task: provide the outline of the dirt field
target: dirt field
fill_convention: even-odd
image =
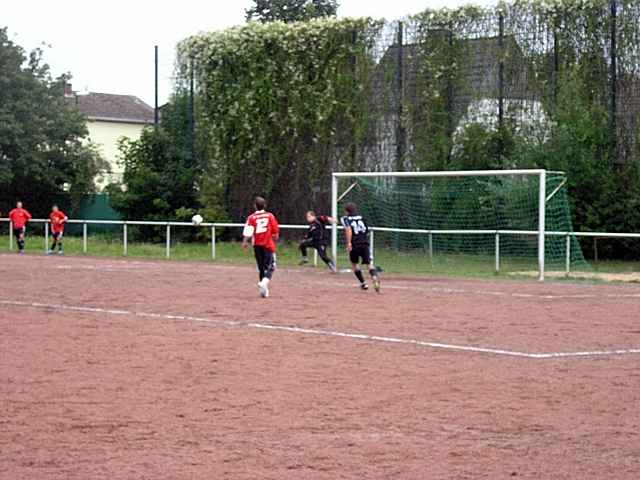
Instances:
[[[333,276],[313,269],[277,271],[270,299],[258,298],[255,271],[247,267],[105,259],[0,255],[0,272],[4,280],[0,295],[0,479],[503,479],[640,479],[640,287],[636,285],[580,285],[508,281],[474,281],[439,279],[384,278],[382,295],[359,291],[350,275]]]

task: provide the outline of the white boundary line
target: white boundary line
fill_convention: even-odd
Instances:
[[[356,333],[314,329],[291,326],[214,319],[184,315],[174,315],[132,311],[121,309],[108,309],[96,307],[16,301],[12,300],[0,300],[0,305],[25,308],[48,309],[117,316],[132,316],[144,318],[174,321],[185,321],[206,323],[221,326],[235,326],[263,330],[276,331],[328,337],[337,337],[379,343],[389,343],[405,345],[410,345],[455,351],[534,359],[544,359],[578,357],[591,357],[636,354],[640,354],[640,348],[567,352],[532,353],[509,350],[459,345],[395,337],[390,337]]]

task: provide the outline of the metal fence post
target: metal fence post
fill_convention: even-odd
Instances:
[[[318,265],[318,254],[317,250],[313,249],[314,251],[314,257],[313,264],[314,262],[314,267],[317,267]]]
[[[428,235],[428,239],[429,255],[430,261],[433,265],[433,253],[434,255],[433,248],[433,236],[432,232],[429,232]]]
[[[500,271],[500,236],[499,232],[496,232],[495,237],[495,273],[499,273]]]
[[[568,277],[570,273],[571,255],[571,237],[569,233],[567,233],[566,238],[566,244],[565,253],[566,257],[565,272]]]
[[[83,224],[83,253],[87,254],[88,250],[88,226],[86,222],[86,220]]]
[[[44,250],[46,254],[48,252],[49,236],[49,225],[48,221],[45,221],[44,224],[44,238],[45,236],[44,245]]]
[[[169,259],[171,254],[170,255],[171,243],[171,226],[167,223],[166,230],[166,258]]]
[[[216,258],[216,230],[215,226],[211,226],[211,255],[213,260],[217,259]]]
[[[9,250],[12,251],[13,249],[13,224],[10,220],[9,225]]]
[[[373,263],[374,259],[375,249],[374,245],[375,239],[374,234],[374,230],[371,230],[370,233],[370,258]]]
[[[128,255],[128,233],[127,224],[126,221],[123,225],[123,255],[126,256]]]

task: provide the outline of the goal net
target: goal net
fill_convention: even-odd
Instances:
[[[547,172],[543,170],[506,170],[502,171],[439,172],[337,173],[333,175],[333,207],[335,215],[341,216],[347,202],[354,202],[373,230],[372,250],[378,265],[399,271],[476,274],[481,275],[493,271],[536,274],[543,280],[545,268],[561,270],[586,266],[579,243],[573,235],[565,174],[558,172]],[[342,237],[334,228],[333,235],[334,252],[342,246]]]

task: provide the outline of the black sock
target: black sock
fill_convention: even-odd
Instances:
[[[377,276],[377,270],[375,269],[369,269],[369,272],[372,278],[376,278]]]
[[[364,284],[365,282],[364,277],[361,270],[356,270],[354,273],[357,278],[361,284]]]
[[[63,250],[62,242],[60,242],[62,241],[58,242],[58,246],[60,252],[61,251]]]

